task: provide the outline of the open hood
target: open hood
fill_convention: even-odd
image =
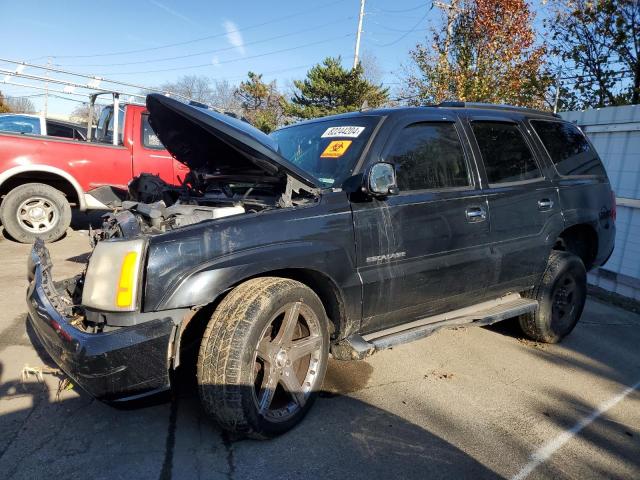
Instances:
[[[320,187],[319,183],[311,176],[291,163],[278,153],[278,147],[275,141],[261,131],[245,122],[217,112],[189,105],[160,94],[149,94],[146,101],[150,116],[149,121],[161,141],[169,152],[179,161],[185,164],[193,171],[235,178],[244,178],[252,176],[284,177],[289,176],[312,188]]]

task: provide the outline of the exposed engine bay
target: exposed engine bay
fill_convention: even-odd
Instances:
[[[131,181],[127,191],[115,195],[123,200],[109,203],[115,210],[104,215],[102,227],[93,237],[94,242],[111,238],[132,238],[141,234],[155,234],[162,233],[209,220],[247,213],[256,213],[267,209],[282,208],[315,201],[315,195],[289,178],[284,186],[281,179],[266,176],[247,178],[240,181],[231,181],[218,175],[201,174],[190,172],[181,186],[171,186],[155,175],[143,173]]]

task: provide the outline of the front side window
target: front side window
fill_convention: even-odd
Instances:
[[[517,125],[509,123],[482,121],[473,121],[472,127],[486,170],[488,180],[490,184],[517,182],[540,178],[541,174],[531,151]]]
[[[149,114],[142,114],[142,139],[144,147],[152,149],[164,149],[164,147],[157,135],[151,126],[149,122]]]
[[[470,185],[469,176],[461,143],[453,123],[447,122],[426,122],[413,124],[404,128],[395,140],[387,157],[387,161],[394,163],[396,167],[398,188],[402,191],[466,187]]]
[[[605,170],[598,156],[580,130],[575,126],[569,123],[543,120],[531,120],[531,124],[545,147],[559,174],[566,176],[577,175],[589,175],[606,176]]]

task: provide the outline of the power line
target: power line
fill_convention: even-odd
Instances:
[[[239,29],[236,29],[229,32],[226,31],[215,34],[180,42],[170,43],[154,47],[105,53],[81,55],[50,55],[56,59],[68,58],[89,58],[124,55],[153,51],[173,47],[186,45],[215,38],[225,37],[230,33],[235,33],[244,32],[282,21],[315,11],[320,9],[324,9],[333,5],[344,2],[344,0],[337,0],[312,8],[308,8],[302,11],[263,22]]]
[[[560,80],[580,80],[588,78],[597,78],[599,75],[591,74],[582,74],[580,75],[561,77]],[[602,77],[617,76],[623,76],[627,74],[632,74],[636,73],[632,70],[620,70],[622,71],[612,72],[607,74],[603,74]]]
[[[400,29],[391,27],[379,22],[372,22],[376,25],[380,27],[385,30],[388,30],[388,32],[376,32],[376,34],[383,34],[394,35],[397,33],[411,33],[412,29],[406,30],[408,29]]]
[[[55,83],[63,84],[70,87],[78,86],[78,88],[92,89],[112,93],[112,90],[108,90],[99,88],[100,83],[108,83],[125,86],[151,92],[159,92],[166,95],[184,99],[185,100],[193,100],[190,98],[176,93],[117,80],[112,80],[93,75],[73,72],[50,66],[46,66],[28,63],[4,58],[0,58],[0,62],[3,62],[18,65],[16,72],[7,71],[3,69],[0,70],[10,76],[15,76],[29,78],[40,81],[44,79],[43,78],[21,73],[24,67],[29,67],[52,72],[89,79],[92,81],[85,86],[76,84],[72,82],[57,80]],[[143,96],[138,94],[132,94],[124,93],[124,95],[135,96]],[[10,84],[6,80],[2,83]],[[121,94],[124,92],[116,92]]]
[[[418,10],[427,6],[426,2],[421,4],[414,7],[412,7],[404,9],[394,10],[390,10],[382,9],[376,6],[376,10],[379,12],[388,14],[403,13]]]
[[[254,59],[285,52],[296,50],[330,42],[340,39],[352,37],[354,33],[347,33],[349,34],[334,37],[318,41],[296,46],[249,56],[221,61],[217,62],[215,65],[234,63],[246,60]],[[118,72],[109,72],[108,75],[128,75],[154,73],[160,73],[172,71],[179,71],[197,68],[210,67],[214,65],[211,61],[207,63],[162,69],[140,71]],[[97,75],[103,75],[102,73]]]
[[[1,83],[11,86],[15,86],[25,88],[30,88],[45,91],[58,93],[66,95],[71,95],[84,97],[88,97],[88,94],[73,92],[66,91],[62,90],[57,90],[40,86],[27,84],[14,82],[9,82],[6,80],[0,80],[0,84]],[[42,94],[43,97],[47,94]],[[128,94],[124,94],[125,96]],[[51,95],[51,93],[48,94]]]
[[[405,33],[395,40],[391,42],[383,44],[380,44],[377,46],[383,48],[388,47],[394,45],[398,43],[408,36],[410,34],[418,30],[423,21],[426,20],[427,16],[428,16],[428,12],[427,11],[420,19],[411,29],[406,31]]]
[[[67,87],[71,89],[79,88],[83,89],[96,90],[105,93],[115,93],[110,89],[101,88],[97,85],[89,83],[90,84],[82,84],[74,82],[28,74],[20,72],[12,72],[12,71],[0,68],[0,74],[3,74],[7,76],[14,76],[25,79],[45,82],[44,90],[48,92],[48,84],[49,82]],[[144,97],[144,95],[122,92],[115,92],[123,95]],[[4,83],[10,84],[11,83],[5,80]],[[49,71],[45,66],[45,70]],[[45,97],[46,99],[46,92]]]
[[[15,98],[13,99],[24,98],[28,98],[41,97],[45,95],[44,93],[39,93],[41,94],[22,95],[8,95],[4,96],[4,98],[8,99]]]
[[[117,63],[77,64],[57,64],[58,66],[79,67],[95,67],[118,66],[145,64],[189,58],[223,52],[233,50],[237,48],[236,46],[230,46],[221,48],[194,53],[168,57],[137,61]],[[305,33],[323,28],[341,21],[352,20],[354,16],[350,16],[341,20],[324,23],[315,27],[301,29],[296,31],[275,36],[260,40],[245,43],[244,46],[248,46],[255,45]]]

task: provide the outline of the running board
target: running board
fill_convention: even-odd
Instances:
[[[480,303],[472,306],[419,320],[362,336],[358,334],[354,334],[333,346],[332,351],[335,357],[339,359],[362,359],[376,352],[397,345],[414,341],[428,336],[440,329],[466,325],[485,326],[510,318],[534,311],[538,306],[538,301],[522,297],[518,294],[511,294],[495,300]]]

